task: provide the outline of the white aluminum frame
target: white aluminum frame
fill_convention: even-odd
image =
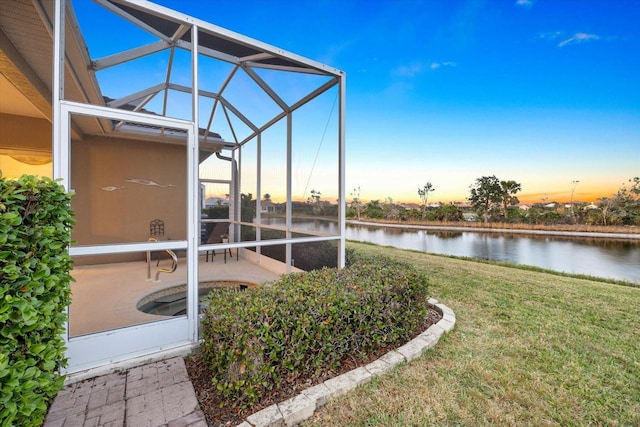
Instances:
[[[212,121],[219,103],[235,139],[230,143],[219,142],[223,148],[232,150],[232,182],[230,190],[235,194],[233,214],[240,219],[239,185],[243,145],[256,139],[257,161],[257,213],[258,219],[256,241],[231,243],[224,248],[255,247],[258,260],[261,246],[286,244],[286,268],[291,269],[291,244],[325,241],[338,241],[338,266],[343,268],[345,261],[345,124],[346,76],[344,72],[155,4],[138,0],[111,0],[118,3],[181,23],[173,36],[168,37],[141,21],[130,16],[106,0],[93,0],[97,3],[157,36],[161,41],[92,61],[90,66],[94,71],[106,68],[166,49],[183,48],[191,53],[192,88],[169,83],[169,68],[165,82],[111,102],[109,106],[100,106],[64,100],[65,52],[65,16],[68,0],[54,0],[53,42],[54,46],[52,102],[53,118],[53,175],[70,191],[70,158],[71,114],[77,114],[102,118],[145,123],[162,128],[180,129],[187,133],[187,239],[182,241],[70,247],[69,252],[73,256],[134,252],[164,249],[182,249],[187,251],[188,304],[186,317],[145,324],[73,338],[66,337],[70,365],[66,372],[72,373],[177,347],[195,345],[198,341],[198,252],[207,249],[221,249],[222,245],[203,245],[199,243],[200,231],[199,127],[199,95],[214,99],[208,127]],[[292,128],[293,112],[337,85],[339,98],[338,137],[338,166],[339,236],[310,236],[292,239]],[[262,152],[262,132],[282,120],[286,120],[286,239],[262,241],[260,237],[260,216]],[[256,125],[224,97],[224,91],[239,69],[243,70],[274,102],[282,111],[262,126]],[[255,72],[254,68],[313,74],[325,76],[329,79],[303,98],[289,105]],[[119,109],[124,104],[141,99],[140,109],[161,91],[165,93],[164,107],[168,90],[176,90],[192,94],[192,120],[184,120]],[[199,90],[198,55],[203,55],[235,65],[217,93]],[[233,41],[261,52],[244,58],[237,57],[199,45],[199,31]],[[228,115],[230,111],[251,130],[251,134],[239,142]],[[298,66],[275,65],[258,62],[267,58],[283,58]],[[191,42],[178,40],[186,31],[191,31]]]
[[[71,256],[94,255],[121,253],[155,251],[167,249],[187,251],[187,315],[179,318],[160,320],[156,322],[135,325],[124,328],[75,337],[66,336],[69,362],[68,372],[72,373],[102,365],[123,361],[143,355],[178,347],[193,345],[198,339],[198,254],[194,218],[199,211],[198,205],[199,185],[197,179],[197,169],[194,165],[197,140],[192,122],[132,112],[62,100],[59,104],[61,128],[59,144],[70,153],[71,135],[71,118],[73,114],[125,121],[135,121],[157,126],[168,126],[186,131],[187,141],[187,200],[195,202],[187,204],[187,240],[182,241],[131,243],[100,245],[72,246],[68,249]],[[70,167],[61,176],[66,183],[70,182]]]

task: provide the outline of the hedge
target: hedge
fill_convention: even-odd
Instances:
[[[295,267],[305,271],[308,271],[325,267],[336,267],[338,254],[337,245],[336,241],[321,241],[319,242],[294,243],[291,249]],[[286,260],[286,244],[279,244],[281,245],[266,246],[261,247],[261,254],[270,258],[283,262]],[[286,233],[280,230],[263,229],[261,233],[261,240],[285,239]],[[248,227],[244,226],[243,229],[242,241],[256,241],[256,229],[252,226]],[[292,237],[304,237],[304,234],[294,233]],[[255,251],[255,247],[249,247],[248,250]]]
[[[66,364],[64,339],[62,335],[67,318],[66,309],[70,301],[70,287],[72,262],[67,251],[73,219],[70,208],[71,194],[67,193],[61,185],[50,179],[24,176],[16,180],[5,179],[0,175],[0,425],[38,426],[42,424],[50,401],[62,387],[64,377],[59,374],[59,368]]]
[[[427,280],[409,264],[397,262],[384,257],[366,258],[349,253],[350,265],[342,270],[326,268],[309,272],[289,274],[269,286],[233,293],[217,290],[211,293],[203,322],[203,342],[200,354],[211,371],[213,380],[225,400],[225,404],[239,409],[256,404],[268,391],[278,389],[304,375],[313,379],[328,369],[337,369],[345,357],[365,355],[375,349],[409,337],[427,316],[428,308]]]

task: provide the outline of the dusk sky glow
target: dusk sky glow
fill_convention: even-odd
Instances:
[[[428,199],[434,202],[465,201],[476,178],[489,175],[522,183],[522,192],[518,194],[522,202],[569,201],[573,180],[579,180],[573,200],[595,202],[598,197],[611,196],[629,179],[640,175],[640,4],[633,0],[507,0],[503,1],[323,0],[233,0],[199,1],[155,0],[162,5],[347,72],[347,148],[346,179],[347,193],[360,186],[362,200],[393,198],[397,202],[419,202],[417,190],[429,180],[435,189]],[[79,15],[82,2],[73,2]]]

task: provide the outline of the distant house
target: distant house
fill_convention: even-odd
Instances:
[[[416,203],[401,203],[400,206],[401,207],[408,210],[413,209],[417,209],[417,210],[421,209],[421,205]]]
[[[265,199],[261,201],[261,209],[260,209],[262,213],[275,213],[276,211],[276,205],[269,199]]]
[[[210,208],[208,207],[225,206],[229,206],[229,200],[224,198],[218,197],[210,197],[206,199],[205,203],[205,207]]]
[[[587,210],[599,209],[600,208],[596,205],[592,203],[585,206],[586,211]]]
[[[472,222],[480,220],[477,214],[473,212],[463,212],[462,214],[465,221],[466,221]]]
[[[528,205],[524,204],[520,205],[519,204],[518,208],[523,211],[527,211],[531,209],[532,208]]]

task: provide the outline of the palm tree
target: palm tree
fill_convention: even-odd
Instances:
[[[422,201],[422,217],[424,220],[425,216],[429,193],[435,191],[431,182],[427,182],[424,186],[423,188],[418,188],[418,193]]]
[[[572,186],[570,202],[570,205],[572,222],[574,223],[576,222],[575,217],[574,206],[573,199],[574,193],[578,183],[581,182],[578,180],[574,180],[571,182]]]
[[[514,205],[519,203],[519,199],[514,195],[521,190],[521,184],[511,180],[509,181],[500,181],[500,189],[501,193],[500,195],[502,203],[504,219],[506,220],[508,212],[507,211],[509,205]]]
[[[355,207],[357,215],[358,221],[362,220],[361,219],[361,209],[360,190],[360,186],[356,187],[351,194],[352,198],[353,196],[351,207]]]

